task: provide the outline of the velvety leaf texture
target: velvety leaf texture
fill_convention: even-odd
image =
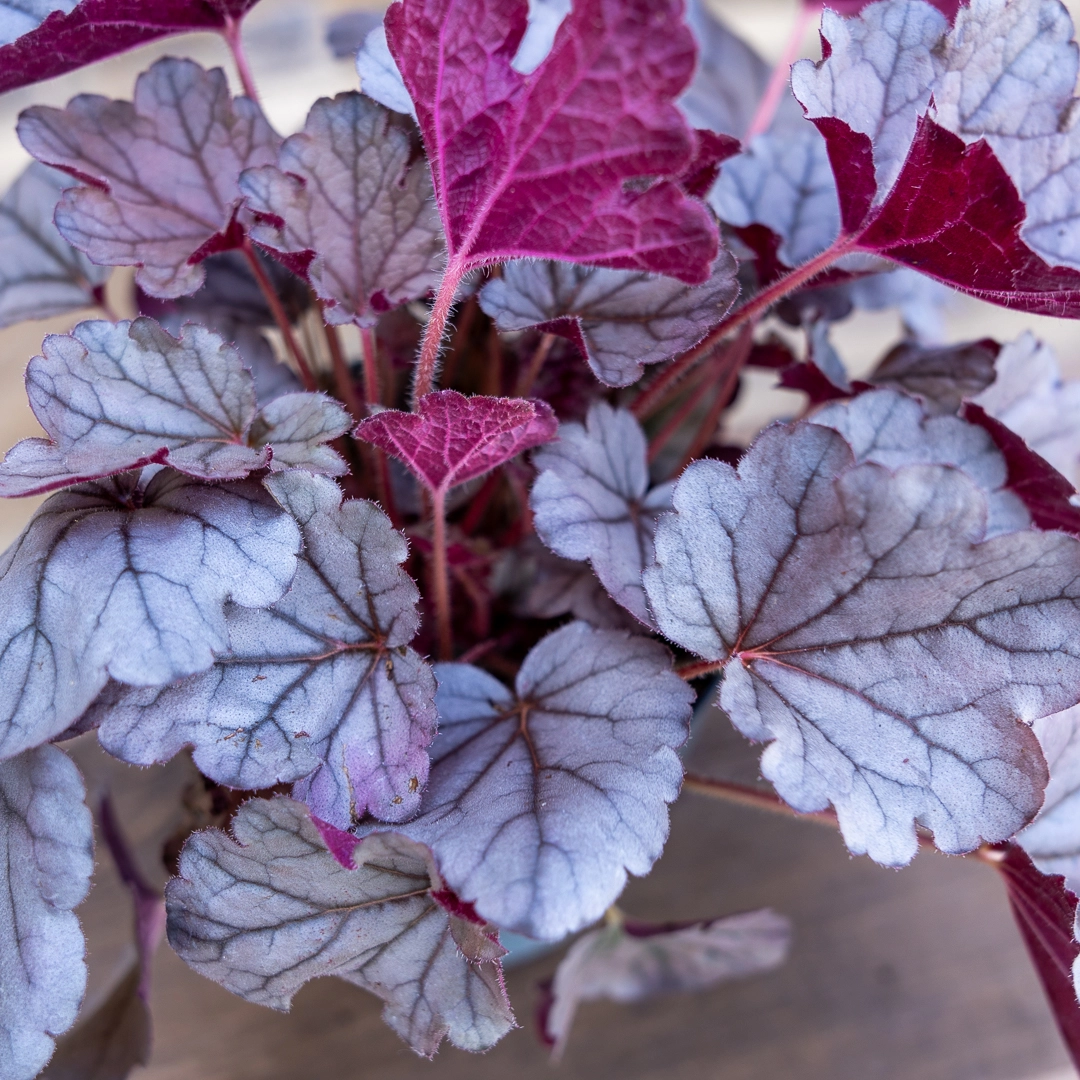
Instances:
[[[59,75],[159,38],[195,30],[223,30],[228,19],[239,20],[258,0],[81,0],[77,4],[71,0],[15,0],[15,6],[24,8],[43,20],[39,25],[19,27],[8,23],[21,34],[0,48],[0,93]]]
[[[659,363],[693,346],[726,314],[738,294],[735,261],[723,251],[714,265],[711,278],[703,285],[689,286],[674,278],[555,262],[511,262],[504,267],[502,277],[489,282],[480,293],[480,305],[502,331],[513,331],[536,325],[569,338],[585,356],[596,377],[609,386],[626,386],[640,379],[646,364]]]
[[[267,166],[243,173],[240,184],[250,208],[270,222],[253,227],[252,237],[273,250],[314,255],[306,272],[332,323],[369,323],[388,308],[425,295],[437,286],[443,258],[442,230],[432,196],[430,172],[422,158],[413,162],[408,124],[356,92],[317,101],[308,115],[304,131],[287,139],[280,150],[277,167]]]
[[[225,601],[261,608],[282,597],[294,574],[300,538],[296,524],[261,487],[247,480],[208,487],[165,469],[143,486],[134,472],[51,496],[0,561],[0,754],[6,758],[58,735],[86,710],[110,677],[132,685],[160,685],[209,667],[227,645]]]
[[[835,806],[849,848],[891,866],[906,863],[916,851],[915,821],[931,829],[941,850],[956,852],[1010,837],[1041,805],[1047,771],[1036,739],[1026,722],[1074,704],[1080,685],[1076,648],[1080,546],[1069,536],[1025,530],[983,541],[986,497],[961,470],[934,465],[907,465],[891,471],[871,461],[856,465],[848,444],[834,432],[813,423],[767,429],[741,461],[738,473],[717,461],[696,462],[683,474],[674,493],[675,514],[662,518],[656,533],[656,564],[644,573],[648,598],[662,632],[682,646],[725,666],[720,702],[738,728],[753,739],[770,742],[760,765],[783,798],[800,811]]]
[[[676,182],[695,158],[697,139],[673,103],[691,80],[695,48],[690,30],[681,23],[682,0],[579,0],[559,27],[550,53],[533,73],[524,77],[511,66],[526,27],[526,0],[402,0],[386,12],[386,36],[414,105],[432,167],[436,198],[446,233],[450,265],[458,271],[511,258],[538,257],[667,274],[693,284],[706,281],[717,252],[717,233],[703,204],[685,195]],[[645,191],[627,192],[626,183],[646,176],[652,180]]]
[[[1080,476],[1080,381],[1063,379],[1053,350],[1027,332],[1014,342],[1005,345],[996,359],[994,382],[971,400],[1022,438],[1026,444],[1075,485]]]
[[[295,467],[335,475],[345,471],[344,463],[325,443],[349,430],[350,418],[341,406],[322,394],[293,393],[279,397],[257,412],[254,382],[236,350],[215,333],[188,323],[177,340],[147,317],[130,323],[84,322],[69,335],[52,335],[43,342],[43,355],[32,359],[25,376],[31,406],[50,438],[30,438],[15,445],[0,466],[0,497],[39,494],[151,464],[163,464],[200,479],[237,479],[266,466],[275,471]]]
[[[67,191],[56,211],[56,224],[62,235],[97,264],[137,266],[136,283],[152,296],[173,297],[197,291],[205,277],[199,261],[212,251],[237,246],[236,215],[242,199],[238,180],[243,169],[275,163],[279,141],[256,103],[245,97],[231,98],[222,69],[204,70],[191,60],[161,59],[137,79],[133,102],[113,101],[97,95],[78,95],[63,110],[36,105],[22,113],[17,130],[24,146],[39,160],[62,169],[88,185]]]
[[[36,28],[52,11],[61,11],[68,14],[78,0],[0,0],[0,45],[7,45]]]
[[[302,526],[304,549],[290,590],[266,611],[230,606],[225,613],[230,648],[210,671],[161,688],[109,687],[90,712],[103,745],[117,757],[139,765],[166,760],[190,744],[199,770],[219,783],[242,789],[259,789],[308,777],[294,789],[322,820],[346,830],[366,811],[395,822],[415,814],[428,770],[426,749],[435,733],[434,678],[430,669],[408,645],[418,629],[417,588],[400,566],[407,554],[406,542],[376,505],[359,499],[341,503],[341,493],[333,481],[292,473],[267,481],[274,495]]]
[[[650,488],[645,434],[632,414],[600,402],[591,406],[585,425],[571,423],[560,425],[558,441],[535,453],[533,461],[539,473],[530,497],[537,534],[557,554],[573,560],[588,560],[607,593],[647,626],[655,628],[641,581],[642,570],[653,562],[653,536],[657,517],[671,506],[672,484],[666,483]]]
[[[871,461],[890,469],[913,464],[944,465],[961,469],[976,482],[986,495],[986,535],[991,536],[1026,528],[1032,520],[1021,498],[1011,489],[1008,464],[990,434],[981,427],[954,416],[928,416],[918,402],[898,391],[884,389],[862,394],[849,403],[830,404],[813,416],[813,422],[836,429],[847,440],[857,461]]]
[[[1062,875],[1070,888],[1075,892],[1080,888],[1080,706],[1075,706],[1062,712],[1036,720],[1033,728],[1043,750],[1049,771],[1049,779],[1042,808],[1034,821],[1017,836],[1017,841],[1028,853],[1042,873]]]
[[[769,970],[784,962],[792,934],[788,920],[766,909],[712,920],[671,927],[630,922],[589,931],[574,942],[557,968],[551,990],[553,999],[547,1013],[544,1034],[552,1042],[554,1055],[559,1056],[567,1041],[576,1011],[581,1002],[602,999],[631,1003],[667,993],[704,990],[726,980]]]
[[[195,834],[184,848],[179,873],[167,889],[169,943],[191,967],[249,1001],[285,1010],[302,984],[318,976],[337,975],[384,999],[384,1020],[420,1054],[432,1056],[445,1036],[462,1050],[486,1050],[515,1025],[497,964],[502,951],[493,932],[471,924],[439,904],[443,884],[424,847],[392,833],[369,839],[355,853],[358,869],[345,869],[327,849],[302,803],[281,798],[246,802],[233,821],[234,840],[216,829]]]
[[[615,602],[604,588],[587,562],[563,559],[543,549],[531,561],[531,570],[515,606],[515,613],[528,617],[549,619],[568,614],[600,629],[615,629],[636,630],[640,622]]]
[[[820,64],[802,61],[793,68],[793,88],[826,139],[839,188],[842,222],[849,246],[883,255],[992,302],[1033,312],[1071,317],[1080,313],[1080,272],[1068,265],[1075,184],[1068,179],[1073,155],[1066,100],[1056,114],[1045,98],[1067,83],[1071,91],[1076,65],[1075,46],[1060,40],[1072,32],[1064,8],[1047,0],[983,4],[960,19],[948,36],[942,15],[921,0],[880,0],[849,21],[826,10],[822,32],[829,46]],[[1056,134],[1042,134],[1053,114]],[[932,99],[937,106],[933,119],[927,114]],[[1032,40],[1035,26],[1046,32]]]
[[[57,747],[42,746],[0,763],[0,843],[5,871],[5,885],[0,902],[0,976],[4,990],[0,998],[0,1074],[11,1080],[33,1080],[53,1053],[54,1038],[73,1024],[87,984],[83,935],[73,910],[88,893],[93,865],[93,834],[90,814],[83,802],[83,783],[72,761]]]
[[[413,474],[432,491],[444,493],[453,486],[482,475],[527,450],[556,437],[557,425],[553,412],[545,402],[522,399],[479,396],[466,397],[455,391],[447,390],[427,394],[420,399],[417,412],[409,413],[396,410],[384,410],[362,421],[356,429],[355,436],[379,447],[404,462]]]
[[[27,319],[43,318],[91,306],[98,302],[98,293],[108,278],[109,271],[94,265],[60,236],[53,223],[53,212],[64,188],[70,186],[70,179],[60,173],[33,162],[0,199],[0,328]]]
[[[446,883],[484,917],[502,927],[544,939],[555,940],[596,920],[624,888],[628,873],[646,874],[660,853],[668,831],[667,805],[678,793],[682,770],[675,749],[686,739],[693,692],[670,669],[670,654],[656,641],[572,623],[545,637],[525,658],[512,692],[486,672],[465,663],[437,665],[440,729],[431,749],[432,769],[419,817],[399,828],[432,849]]]

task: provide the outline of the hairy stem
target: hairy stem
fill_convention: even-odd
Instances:
[[[707,447],[719,424],[721,416],[728,406],[737,384],[741,370],[751,350],[755,320],[744,324],[737,337],[726,349],[718,371],[719,381],[715,396],[698,430],[675,471],[677,475]]]
[[[259,99],[257,88],[241,41],[241,29],[242,21],[226,14],[224,27],[222,33],[232,55],[245,96],[258,103]]]
[[[439,659],[445,661],[452,659],[451,602],[446,533],[445,490],[438,489],[432,493],[432,545],[433,549],[432,564],[432,594],[435,611]]]
[[[541,338],[527,366],[520,373],[516,389],[516,396],[523,397],[528,397],[531,393],[542,368],[555,342],[555,335],[550,333],[544,333]]]
[[[361,404],[356,394],[351,372],[346,361],[337,327],[326,322],[325,308],[320,304],[325,335],[334,373],[335,385],[339,399],[343,402],[355,421],[359,421],[363,416]]]
[[[727,660],[710,661],[706,660],[688,661],[675,667],[675,673],[685,680],[689,681],[722,670]]]
[[[447,265],[439,287],[424,334],[416,370],[413,391],[413,405],[433,390],[440,352],[450,313],[453,307],[457,290],[464,275],[464,270],[455,260]]]
[[[771,125],[782,96],[790,81],[790,67],[797,58],[808,27],[813,21],[820,17],[822,5],[817,3],[813,4],[799,3],[799,13],[783,52],[773,69],[769,82],[743,138],[744,144],[748,144],[754,137],[767,131]]]
[[[367,415],[371,415],[373,409],[382,404],[378,372],[377,339],[372,327],[360,327],[360,334],[364,383],[364,393]],[[370,443],[364,443],[366,453],[373,472],[377,499],[396,527],[401,525],[393,498],[387,458],[382,449]]]
[[[759,319],[766,311],[785,296],[801,287],[822,273],[855,246],[855,238],[842,235],[820,254],[767,287],[717,324],[698,344],[676,359],[655,379],[645,387],[629,408],[640,419],[651,415],[665,400],[673,386],[711,352],[721,340],[750,321]]]
[[[312,391],[317,390],[317,384],[306,357],[297,341],[287,315],[276,292],[249,239],[245,238],[242,249],[254,276],[265,298],[291,357],[296,364],[306,389]]]

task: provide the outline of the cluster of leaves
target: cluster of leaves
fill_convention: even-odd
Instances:
[[[302,131],[283,140],[262,115],[240,47],[239,20],[252,3],[217,0],[0,2],[0,90],[29,83],[174,31],[216,28],[234,49],[246,95],[231,97],[224,72],[164,58],[139,77],[130,103],[89,95],[22,113],[18,135],[35,159],[0,202],[0,324],[104,305],[109,266],[135,267],[137,319],[87,321],[48,339],[26,370],[27,395],[46,436],[17,443],[0,466],[0,496],[50,495],[0,562],[0,836],[9,869],[1,920],[0,1075],[30,1080],[76,1018],[86,979],[76,915],[92,870],[92,825],[77,770],[57,743],[91,731],[121,761],[147,766],[188,750],[208,783],[248,793],[228,825],[193,834],[165,894],[169,943],[192,967],[248,1000],[283,1009],[307,979],[336,974],[382,997],[387,1021],[416,1051],[489,1048],[516,1023],[501,978],[500,929],[554,942],[606,920],[573,944],[551,985],[544,1034],[561,1051],[578,1001],[699,988],[781,963],[790,929],[771,911],[659,927],[637,923],[613,907],[630,874],[647,874],[664,847],[696,691],[722,673],[717,705],[763,752],[760,772],[796,812],[832,811],[850,851],[899,867],[925,842],[951,853],[977,852],[1000,869],[1071,1046],[1080,1053],[1080,1014],[1069,977],[1080,863],[1080,394],[1038,341],[929,342],[945,286],[1021,310],[1080,318],[1080,146],[1071,123],[1078,48],[1059,0],[981,0],[946,12],[918,0],[883,0],[823,14],[824,60],[794,65],[792,90],[699,5],[673,0],[396,0],[357,52],[362,89],[315,102]],[[772,368],[808,398],[803,417],[766,428],[748,449],[725,444],[723,426],[746,364]],[[72,1035],[106,1056],[102,1031],[137,1031],[144,1057],[147,964],[160,930],[160,898],[129,868],[144,960],[105,1005],[131,1025],[85,1019]],[[900,307],[910,332],[863,381],[851,381],[829,341],[829,326],[855,308]],[[48,1075],[89,1052],[68,1041]]]

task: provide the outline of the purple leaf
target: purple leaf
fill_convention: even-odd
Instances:
[[[703,0],[688,0],[686,18],[698,44],[697,64],[692,82],[677,103],[692,125],[740,138],[745,135],[768,85],[771,69],[757,53],[718,19]],[[789,135],[808,126],[792,93],[782,95],[771,129]]]
[[[587,932],[572,945],[557,968],[552,985],[552,1001],[546,1017],[544,1033],[556,1058],[562,1056],[579,1003],[606,998],[621,1003],[637,1002],[667,993],[705,990],[721,982],[769,970],[784,962],[790,943],[790,921],[766,909],[717,919],[687,924],[672,928],[632,922],[607,926]]]
[[[588,563],[563,559],[536,544],[538,551],[524,560],[528,566],[526,581],[523,585],[515,609],[516,614],[526,617],[550,619],[569,614],[599,629],[636,630],[640,624],[626,610],[615,603],[600,582]]]
[[[176,340],[150,319],[140,318],[131,323],[83,322],[69,335],[51,335],[43,342],[43,355],[32,359],[25,376],[30,404],[49,437],[28,439],[15,445],[0,466],[0,497],[39,494],[154,463],[163,464],[200,479],[235,479],[267,466],[274,470],[295,467],[336,475],[345,471],[344,463],[325,443],[347,431],[351,420],[341,405],[320,394],[294,393],[277,398],[257,413],[254,383],[235,349],[204,328],[187,324]]]
[[[891,866],[907,863],[917,850],[915,821],[933,831],[938,847],[952,853],[1009,837],[1038,811],[1046,781],[1045,762],[1027,722],[1072,705],[1080,695],[1080,656],[1074,645],[1080,628],[1080,543],[1060,533],[1021,530],[983,541],[986,497],[963,472],[946,466],[856,464],[851,448],[837,433],[812,423],[768,428],[741,461],[738,472],[716,461],[695,462],[681,477],[674,494],[675,513],[661,518],[656,535],[656,564],[645,572],[645,589],[661,630],[675,642],[724,668],[720,704],[746,736],[771,743],[762,759],[762,772],[794,808],[807,813],[834,805],[848,848]]]
[[[840,225],[836,188],[824,139],[812,124],[803,123],[801,127],[789,132],[769,133],[756,137],[743,153],[725,163],[719,179],[709,196],[709,202],[723,222],[736,227],[763,224],[781,239],[777,255],[789,267],[797,266],[825,249],[836,238]]]
[[[0,1012],[0,1073],[8,1080],[33,1080],[53,1053],[54,1038],[73,1025],[86,987],[83,934],[73,910],[88,893],[93,866],[93,837],[91,816],[84,803],[84,787],[76,767],[62,751],[52,746],[42,746],[0,763],[0,850],[5,868],[5,884],[0,905],[0,968],[4,973]]]
[[[1076,488],[1039,455],[1029,448],[1021,437],[973,403],[966,403],[963,409],[964,419],[983,428],[993,439],[1007,465],[1007,488],[1023,502],[1035,526],[1040,528],[1068,532],[1080,537],[1080,509],[1072,501],[1076,496]]]
[[[261,608],[281,598],[295,573],[300,537],[298,527],[259,485],[246,481],[207,487],[170,470],[161,470],[144,486],[133,473],[54,495],[39,509],[24,532],[0,560],[0,754],[7,757],[61,734],[86,710],[110,677],[135,686],[161,685],[209,667],[228,644],[224,602]]]
[[[83,0],[74,4],[69,0],[33,1],[36,11],[53,10],[40,25],[0,48],[0,93],[50,78],[163,37],[198,30],[224,30],[231,20],[238,21],[258,0]]]
[[[1008,462],[991,433],[978,424],[952,416],[928,416],[917,401],[897,391],[883,389],[862,394],[849,403],[826,406],[813,417],[813,422],[837,430],[850,445],[857,462],[871,461],[892,470],[911,464],[942,465],[962,469],[982,490],[987,497],[986,536],[1027,528],[1031,520],[1021,495],[1012,489]]]
[[[531,76],[521,75],[510,66],[526,28],[526,0],[404,0],[390,7],[385,18],[386,37],[414,104],[432,166],[436,197],[447,237],[449,260],[456,272],[512,258],[539,257],[666,274],[694,284],[706,281],[718,248],[717,232],[703,204],[685,195],[677,182],[696,155],[696,138],[673,103],[691,80],[695,49],[690,31],[681,21],[682,0],[579,0],[558,30],[551,52]],[[627,192],[627,183],[649,178],[646,190]]]
[[[623,889],[628,873],[646,874],[662,850],[668,827],[667,805],[678,793],[682,767],[674,750],[686,739],[693,691],[670,670],[670,653],[656,641],[572,623],[547,636],[528,654],[516,678],[516,694],[482,670],[467,664],[437,665],[440,729],[431,749],[433,768],[418,818],[400,827],[403,833],[431,847],[447,884],[482,916],[502,927],[549,941],[560,938],[597,919]]]
[[[642,570],[652,562],[653,536],[658,516],[670,507],[673,484],[665,483],[650,489],[645,436],[632,414],[600,402],[591,406],[585,425],[570,423],[560,425],[558,440],[533,456],[539,474],[530,497],[536,531],[547,546],[565,558],[590,562],[598,578],[613,599],[648,627],[655,628],[641,581]]]
[[[0,0],[0,44],[7,45],[36,28],[53,11],[62,11],[67,14],[76,4],[78,0]]]
[[[1073,928],[1078,897],[1067,889],[1061,877],[1041,874],[1024,851],[1013,843],[1005,848],[1004,860],[997,864],[1005,882],[1012,910],[1050,1003],[1063,1038],[1075,1063],[1080,1063],[1080,1010],[1072,976],[1080,949],[1074,941]]]
[[[1020,236],[1047,263],[1080,269],[1080,201],[1076,193],[1080,178],[1080,140],[1072,121],[1079,57],[1068,10],[1056,0],[975,0],[970,6],[962,8],[938,58],[942,70],[933,89],[937,122],[970,143],[985,139],[1016,187],[1027,211]]]
[[[899,389],[919,398],[928,416],[955,415],[966,398],[976,399],[995,379],[995,361],[1002,349],[998,343],[989,338],[940,347],[925,347],[909,340],[893,347],[866,379],[874,385]]]
[[[208,254],[238,246],[244,235],[236,216],[242,200],[238,180],[243,169],[275,163],[279,141],[256,103],[245,97],[231,99],[222,69],[206,71],[190,60],[160,59],[137,80],[133,102],[113,101],[93,94],[76,97],[63,110],[36,105],[21,114],[17,132],[25,147],[39,160],[62,169],[88,185],[68,190],[57,208],[55,220],[62,235],[97,264],[137,266],[136,284],[155,297],[174,297],[195,292],[205,280],[201,262]]]
[[[53,212],[62,192],[71,183],[64,175],[34,162],[22,172],[0,201],[0,328],[27,319],[38,319],[95,305],[110,274],[72,248],[58,233],[53,223]]]
[[[234,788],[259,789],[308,777],[294,792],[308,802],[317,818],[343,831],[367,811],[389,821],[401,821],[416,812],[428,771],[427,747],[435,733],[434,679],[429,668],[408,645],[418,629],[417,589],[400,565],[407,556],[407,543],[375,504],[354,499],[343,503],[334,482],[293,472],[266,482],[280,502],[301,523],[304,547],[290,591],[267,610],[226,609],[229,648],[211,670],[170,686],[137,689],[112,685],[90,711],[103,746],[118,758],[141,765],[167,760],[189,744],[202,774]]]
[[[493,931],[451,914],[434,898],[444,887],[428,851],[422,846],[393,833],[370,838],[356,850],[357,870],[344,869],[327,849],[303,805],[286,798],[248,801],[232,821],[235,840],[215,829],[195,834],[183,848],[179,873],[167,888],[169,943],[192,968],[251,1002],[286,1010],[299,987],[313,978],[334,974],[381,997],[386,1003],[382,1018],[418,1053],[431,1057],[445,1036],[457,1047],[478,1052],[491,1047],[515,1025],[502,983],[498,958],[503,952]]]
[[[487,473],[526,450],[553,439],[557,431],[557,423],[551,409],[544,401],[480,396],[466,397],[451,389],[427,394],[419,400],[417,413],[408,413],[396,410],[384,410],[362,421],[354,433],[356,437],[377,446],[401,460],[419,480],[433,492],[447,492],[451,487]]]
[[[244,172],[239,184],[256,216],[270,220],[251,229],[251,237],[272,250],[312,256],[307,275],[331,323],[371,324],[385,309],[425,295],[437,286],[444,258],[441,225],[432,197],[430,171],[422,158],[413,160],[409,124],[354,91],[314,103],[302,132],[287,139],[279,151],[278,164]]]
[[[793,68],[793,88],[826,140],[839,188],[842,221],[848,248],[875,253],[911,267],[983,299],[1022,310],[1064,316],[1080,314],[1080,271],[1046,262],[1067,262],[1074,209],[1067,176],[1075,156],[1069,132],[1046,133],[1050,115],[1060,124],[1069,104],[1043,101],[1039,96],[1070,80],[1077,61],[1070,51],[1064,69],[1040,77],[1048,57],[1066,57],[1059,39],[1068,19],[1055,5],[1046,40],[1031,52],[1022,45],[1038,18],[1032,14],[1042,0],[1018,4],[986,3],[946,36],[946,20],[922,0],[882,0],[848,21],[826,10],[822,30],[829,47],[819,65],[804,60]],[[944,105],[931,120],[927,111],[940,94]],[[971,62],[971,79],[958,75]]]
[[[1003,347],[995,362],[996,376],[992,384],[977,396],[972,395],[973,402],[1021,437],[1030,448],[1073,484],[1080,475],[1080,381],[1062,379],[1057,360],[1051,348],[1027,333]]]
[[[659,363],[692,347],[727,313],[739,293],[734,259],[724,250],[715,262],[711,278],[704,285],[688,286],[675,278],[556,262],[516,261],[505,265],[502,277],[487,282],[480,295],[480,305],[504,333],[536,325],[569,338],[584,355],[597,378],[609,386],[627,386],[639,380],[646,364]]]

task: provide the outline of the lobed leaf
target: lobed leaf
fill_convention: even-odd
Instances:
[[[743,152],[726,163],[719,179],[709,196],[709,201],[721,220],[733,226],[764,225],[780,239],[777,255],[787,267],[797,266],[822,251],[836,238],[840,224],[839,206],[825,141],[812,125],[806,124],[797,130],[758,135]]]
[[[1066,535],[1023,530],[983,541],[986,497],[962,471],[937,465],[906,465],[891,471],[871,461],[859,464],[841,436],[814,423],[769,428],[742,459],[738,473],[717,461],[696,462],[683,474],[674,493],[675,514],[662,518],[656,533],[656,564],[645,572],[645,589],[661,630],[674,641],[724,668],[720,703],[744,735],[771,743],[762,759],[762,772],[793,807],[806,813],[834,805],[849,849],[893,866],[908,862],[916,851],[915,821],[932,830],[939,848],[952,853],[1011,836],[1038,811],[1046,781],[1045,762],[1027,722],[1074,704],[1080,690],[1080,671],[1075,650],[1080,546]]]
[[[551,408],[544,401],[480,396],[466,397],[450,389],[427,394],[420,399],[414,413],[386,409],[361,421],[354,433],[355,437],[373,444],[402,461],[419,480],[433,492],[446,492],[452,487],[486,473],[528,449],[553,439],[558,426]]]
[[[705,990],[721,982],[773,969],[784,961],[790,944],[790,921],[766,909],[718,919],[672,926],[632,922],[610,925],[585,933],[571,946],[557,968],[551,987],[552,1000],[544,1018],[544,1037],[553,1046],[553,1056],[562,1056],[579,1003],[603,998],[626,1004],[669,993]]]
[[[296,467],[336,475],[346,471],[343,461],[325,444],[349,429],[350,417],[339,404],[322,394],[296,393],[280,396],[257,412],[254,380],[235,349],[211,331],[187,323],[176,340],[149,318],[140,318],[131,323],[83,322],[69,335],[49,335],[43,343],[43,354],[31,360],[25,376],[30,403],[49,438],[29,438],[15,445],[0,466],[0,497],[34,495],[157,463],[200,479],[238,479],[266,466],[275,471]]]
[[[536,453],[533,459],[539,474],[529,497],[537,533],[547,546],[564,558],[588,562],[611,597],[647,626],[655,628],[641,581],[642,570],[653,562],[653,535],[659,515],[670,508],[673,484],[667,483],[650,488],[645,435],[631,413],[600,402],[591,405],[585,424],[560,424],[558,440]]]
[[[15,7],[26,9],[43,19],[35,26],[6,24],[21,34],[0,47],[0,93],[60,75],[96,61],[166,36],[198,30],[223,30],[232,22],[239,21],[258,0],[78,0],[15,0]]]
[[[503,267],[502,277],[487,282],[479,296],[480,305],[504,333],[533,326],[568,337],[587,360],[597,378],[609,386],[627,386],[639,380],[646,364],[659,363],[692,347],[727,313],[739,293],[735,261],[723,250],[714,264],[711,278],[703,285],[689,286],[674,278],[549,261],[514,261]]]
[[[58,233],[52,221],[55,207],[67,183],[66,176],[33,162],[21,174],[0,200],[0,328],[27,319],[44,318],[97,304],[110,272],[93,265],[86,257],[72,248]]]
[[[167,886],[169,943],[193,969],[249,1001],[285,1010],[300,987],[312,978],[334,974],[384,999],[384,1020],[420,1054],[431,1057],[445,1036],[457,1047],[478,1052],[491,1047],[515,1024],[502,984],[498,958],[504,953],[493,930],[475,925],[442,905],[450,902],[429,853],[420,845],[392,833],[368,839],[355,853],[360,866],[346,870],[328,850],[303,805],[288,798],[247,801],[233,819],[234,840],[218,830],[195,833],[181,854],[180,875]]]
[[[79,95],[63,110],[35,105],[21,114],[18,126],[19,139],[35,158],[68,172],[86,185],[66,191],[56,211],[56,225],[63,236],[98,265],[136,265],[136,284],[155,297],[174,297],[195,292],[204,281],[203,257],[238,245],[244,236],[236,217],[242,200],[239,179],[242,170],[275,162],[279,141],[256,103],[245,97],[231,98],[222,69],[206,71],[192,61],[165,57],[138,77],[133,102],[113,101],[97,95]]]
[[[909,341],[897,345],[880,361],[867,379],[873,385],[898,389],[919,398],[928,416],[955,415],[965,399],[975,399],[995,380],[995,361],[1001,351],[1001,345],[989,339],[937,347],[928,347]]]
[[[72,1026],[86,988],[85,944],[74,909],[88,893],[93,866],[93,832],[90,814],[83,802],[84,790],[77,768],[59,748],[41,745],[0,763],[0,848],[5,868],[5,886],[0,904],[0,968],[3,972],[3,993],[0,997],[0,1071],[8,1080],[33,1080],[53,1054],[54,1038]]]
[[[972,398],[973,402],[1022,438],[1028,446],[1073,484],[1080,478],[1080,381],[1063,381],[1054,350],[1038,340],[1028,331],[1019,338],[1003,346],[995,362],[995,377],[991,385]]]
[[[168,686],[140,688],[111,685],[92,708],[88,720],[100,724],[99,737],[107,751],[135,765],[167,760],[190,744],[200,772],[217,782],[239,789],[262,789],[284,782],[303,781],[294,790],[321,820],[346,830],[366,811],[393,822],[415,814],[428,770],[427,747],[436,732],[435,685],[431,670],[408,645],[418,629],[417,589],[402,567],[408,545],[376,504],[360,500],[341,501],[341,492],[332,481],[291,472],[266,481],[273,494],[301,525],[304,548],[289,592],[265,611],[230,606],[225,610],[228,647],[212,669]]]
[[[856,461],[872,461],[891,470],[911,464],[942,465],[962,469],[980,488],[987,497],[985,535],[992,536],[1027,528],[1032,521],[1022,498],[1012,488],[1008,462],[990,434],[982,427],[953,416],[929,416],[915,400],[895,390],[881,389],[862,394],[848,403],[829,404],[813,417],[813,422],[837,430],[850,445]]]
[[[443,259],[442,233],[426,163],[413,157],[409,124],[356,92],[317,101],[310,111],[303,131],[284,141],[276,165],[245,171],[239,183],[250,207],[267,222],[252,227],[252,238],[274,251],[311,256],[306,275],[325,306],[328,322],[371,324],[380,312],[424,295],[437,286]]]
[[[900,262],[985,300],[1027,311],[1071,317],[1080,312],[1080,272],[1063,263],[1072,211],[1066,176],[1072,151],[1067,131],[1022,149],[997,134],[1000,129],[1018,132],[1041,125],[1048,109],[1031,103],[1076,71],[1073,46],[1065,46],[1062,73],[1042,77],[1047,48],[1053,56],[1067,18],[1059,5],[1040,0],[988,3],[959,20],[950,34],[941,14],[922,0],[880,0],[849,21],[827,11],[822,19],[827,53],[818,65],[804,60],[793,68],[793,88],[826,139],[839,191],[845,246]],[[1023,43],[1034,24],[1046,25],[1046,43],[1031,51]],[[973,72],[966,91],[949,67],[965,70],[969,61]],[[940,93],[947,106],[931,119],[927,112]],[[1046,148],[1052,143],[1057,155],[1050,173]],[[1067,103],[1056,122],[1067,127]]]
[[[681,20],[682,0],[579,0],[559,27],[551,51],[531,75],[522,75],[511,65],[527,26],[526,0],[402,0],[389,8],[385,19],[386,39],[412,99],[432,167],[436,199],[444,225],[450,263],[459,272],[497,261],[536,257],[666,274],[692,284],[706,281],[719,247],[715,228],[704,206],[685,194],[677,181],[696,158],[697,140],[673,103],[690,82],[694,64],[694,39]],[[627,184],[648,177],[646,190],[628,191]]]
[[[662,644],[643,638],[573,622],[545,637],[525,658],[512,692],[484,671],[465,663],[437,665],[440,730],[431,748],[432,769],[418,817],[399,830],[431,848],[447,885],[483,917],[502,927],[546,940],[555,940],[596,920],[624,888],[627,872],[644,875],[659,856],[667,833],[667,804],[677,796],[682,771],[675,750],[686,738],[693,692],[670,669],[670,656]]]
[[[84,713],[110,678],[136,686],[162,685],[209,667],[228,644],[224,604],[229,600],[246,607],[263,607],[281,598],[295,573],[300,537],[296,524],[260,486],[248,480],[208,487],[165,468],[146,482],[133,472],[55,495],[43,504],[19,538],[0,559],[0,755],[7,758],[59,735]]]

